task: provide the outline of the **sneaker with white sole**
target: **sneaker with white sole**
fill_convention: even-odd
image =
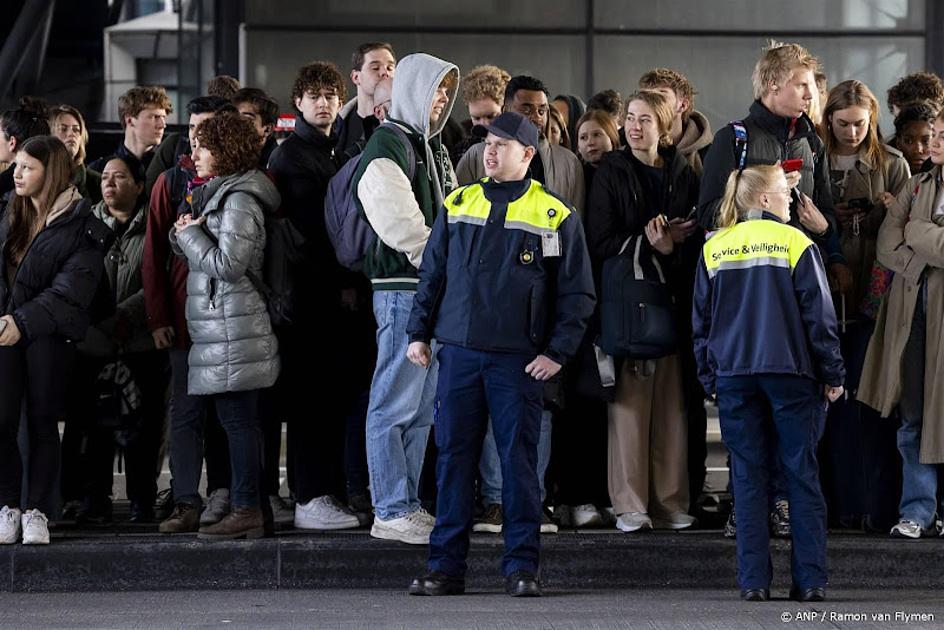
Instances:
[[[333,497],[328,494],[314,499],[306,503],[296,503],[294,513],[294,526],[299,529],[320,530],[335,530],[356,528],[360,526],[360,522],[357,516]]]
[[[558,533],[559,528],[557,524],[550,517],[546,512],[542,511],[542,521],[540,527],[540,533],[545,534],[554,534]]]
[[[489,504],[485,509],[483,514],[479,517],[474,519],[473,524],[472,531],[478,533],[502,533],[503,519],[502,506],[499,504]]]
[[[652,521],[647,513],[633,512],[627,512],[619,515],[616,522],[616,526],[620,531],[627,532],[634,532],[647,529],[651,530],[653,525]]]
[[[0,509],[0,544],[14,544],[20,540],[22,524],[21,526],[22,512],[17,508],[9,508],[7,505]]]
[[[901,538],[918,539],[922,536],[923,530],[920,524],[912,520],[902,519],[896,525],[891,528],[890,534],[892,537]]]
[[[199,519],[200,525],[210,525],[218,523],[231,511],[230,493],[228,488],[218,488],[209,495],[206,505],[201,514]]]
[[[425,508],[420,507],[415,513],[417,517],[422,519],[429,524],[435,527],[436,517],[424,509]]]
[[[22,528],[22,541],[24,545],[40,544],[44,545],[49,544],[50,540],[48,524],[48,517],[37,509],[31,509],[23,513],[21,518]]]
[[[604,523],[604,517],[594,504],[584,504],[576,506],[572,509],[572,523],[575,528],[598,527]]]
[[[429,543],[429,537],[433,527],[426,518],[416,512],[401,517],[387,520],[375,517],[370,533],[372,537],[381,539],[392,540],[417,545],[424,545]]]
[[[685,529],[694,525],[697,519],[689,514],[682,512],[675,512],[665,516],[652,517],[653,528],[658,529],[680,530]]]

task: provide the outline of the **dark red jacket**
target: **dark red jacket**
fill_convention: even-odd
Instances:
[[[168,236],[178,216],[179,208],[174,206],[171,181],[185,179],[170,177],[172,169],[168,169],[158,177],[151,192],[144,249],[142,275],[146,310],[149,328],[152,332],[158,329],[169,326],[173,327],[175,334],[174,348],[189,349],[190,343],[185,314],[185,305],[187,294],[186,286],[188,270],[186,261],[172,253]]]

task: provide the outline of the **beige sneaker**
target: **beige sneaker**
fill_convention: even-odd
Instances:
[[[428,544],[433,525],[425,518],[417,512],[414,512],[399,518],[384,520],[375,517],[370,533],[371,537],[382,539],[393,540],[409,544],[420,545]]]

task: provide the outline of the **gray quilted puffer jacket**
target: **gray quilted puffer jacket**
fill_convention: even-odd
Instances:
[[[244,173],[215,178],[193,192],[193,216],[207,216],[205,225],[189,227],[179,234],[171,233],[171,247],[188,261],[186,317],[193,344],[189,354],[188,392],[193,396],[267,388],[275,383],[280,369],[277,340],[273,333],[264,298],[255,288],[246,274],[247,267],[262,275],[265,240],[264,220],[266,212],[274,212],[280,205],[280,196],[275,186],[264,173],[254,169]]]

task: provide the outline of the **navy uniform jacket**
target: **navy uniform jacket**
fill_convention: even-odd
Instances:
[[[837,321],[822,262],[812,241],[799,230],[782,222],[772,214],[751,209],[746,220],[714,234],[706,243],[697,269],[693,314],[694,346],[700,381],[708,393],[714,393],[716,376],[739,376],[757,374],[788,374],[805,376],[832,386],[842,385],[845,375],[837,331]]]
[[[411,341],[429,342],[434,336],[439,342],[482,351],[543,354],[562,365],[575,354],[595,304],[593,278],[582,225],[573,208],[531,179],[502,183],[485,179],[450,193],[436,220],[419,269],[419,284],[407,330]]]

